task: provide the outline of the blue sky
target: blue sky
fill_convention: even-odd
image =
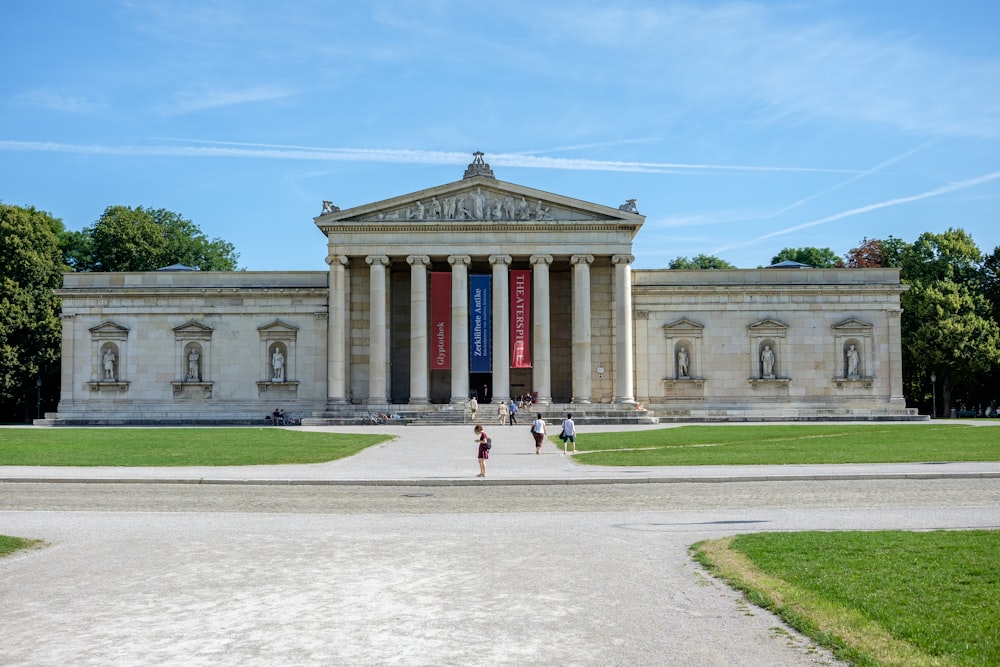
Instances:
[[[1000,244],[1000,3],[986,1],[844,0],[769,2],[451,2],[376,2],[212,0],[92,0],[6,2],[0,12],[5,28],[0,53],[0,201],[47,210],[74,230],[92,224],[109,204],[165,208],[192,220],[209,236],[234,243],[243,267],[253,270],[325,270],[325,240],[312,221],[327,198],[344,209],[458,180],[475,150],[483,150],[498,179],[614,207],[633,197],[647,221],[635,244],[636,268],[662,268],[675,256],[716,255],[744,269],[766,264],[784,247],[827,246],[841,256],[866,237],[914,240],[922,232],[964,227],[986,253]]]

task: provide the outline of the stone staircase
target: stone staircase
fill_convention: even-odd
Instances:
[[[475,424],[489,425],[498,423],[495,404],[480,405],[476,420],[472,419],[471,414],[466,406],[446,404],[422,406],[400,405],[390,405],[374,412],[360,406],[345,406],[335,411],[319,412],[302,419],[302,426],[366,425],[379,423],[373,416],[383,413],[392,417],[383,423],[401,425],[409,424],[425,426]],[[574,422],[579,425],[596,424],[655,424],[659,421],[651,411],[610,404],[553,404],[549,405],[535,405],[518,412],[518,424],[529,425],[539,412],[548,424],[559,424],[569,412],[573,415]]]

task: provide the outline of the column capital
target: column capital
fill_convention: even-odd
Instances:
[[[370,265],[380,265],[387,266],[389,263],[389,257],[384,255],[371,255],[366,257],[366,262]]]
[[[430,264],[430,257],[425,255],[410,255],[412,256],[407,256],[406,261],[412,266],[426,266]]]
[[[611,260],[613,264],[625,264],[627,265],[633,263],[635,259],[634,255],[628,254],[617,254],[612,256]]]
[[[530,263],[534,265],[541,265],[539,264],[549,265],[553,262],[553,255],[532,255],[529,259]]]
[[[490,255],[489,258],[489,263],[494,266],[499,265],[503,265],[508,266],[512,261],[512,257],[509,255]]]
[[[471,257],[467,255],[453,255],[448,257],[448,261],[450,265],[454,266],[458,265],[467,266],[471,264]]]
[[[329,255],[325,258],[325,262],[332,267],[335,263],[346,266],[349,262],[349,258],[344,255]]]
[[[594,255],[588,255],[572,255],[570,259],[571,264],[585,264],[590,265],[594,260]]]

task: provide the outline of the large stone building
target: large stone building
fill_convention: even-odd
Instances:
[[[371,413],[399,414],[411,419],[461,418],[469,396],[476,395],[482,405],[530,393],[548,416],[570,410],[588,420],[905,419],[914,415],[904,404],[901,379],[899,277],[893,269],[632,270],[632,248],[644,221],[632,200],[616,209],[497,180],[478,152],[462,180],[342,211],[327,201],[314,223],[326,235],[328,272],[198,272],[176,267],[151,273],[66,273],[63,288],[62,394],[55,423],[225,422],[258,421],[275,408],[314,419],[349,420]]]

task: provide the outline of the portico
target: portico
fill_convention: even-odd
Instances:
[[[631,244],[644,219],[638,212],[601,206],[497,180],[479,155],[461,181],[347,210],[331,210],[314,220],[327,237],[330,293],[331,312],[345,314],[328,320],[330,407],[361,398],[366,405],[446,403],[463,404],[486,384],[489,402],[508,401],[511,397],[537,393],[538,404],[592,402],[597,380],[603,395],[624,406],[634,404],[631,333]],[[590,307],[596,291],[615,307],[595,320]],[[489,302],[489,311],[476,313],[480,300]]]

